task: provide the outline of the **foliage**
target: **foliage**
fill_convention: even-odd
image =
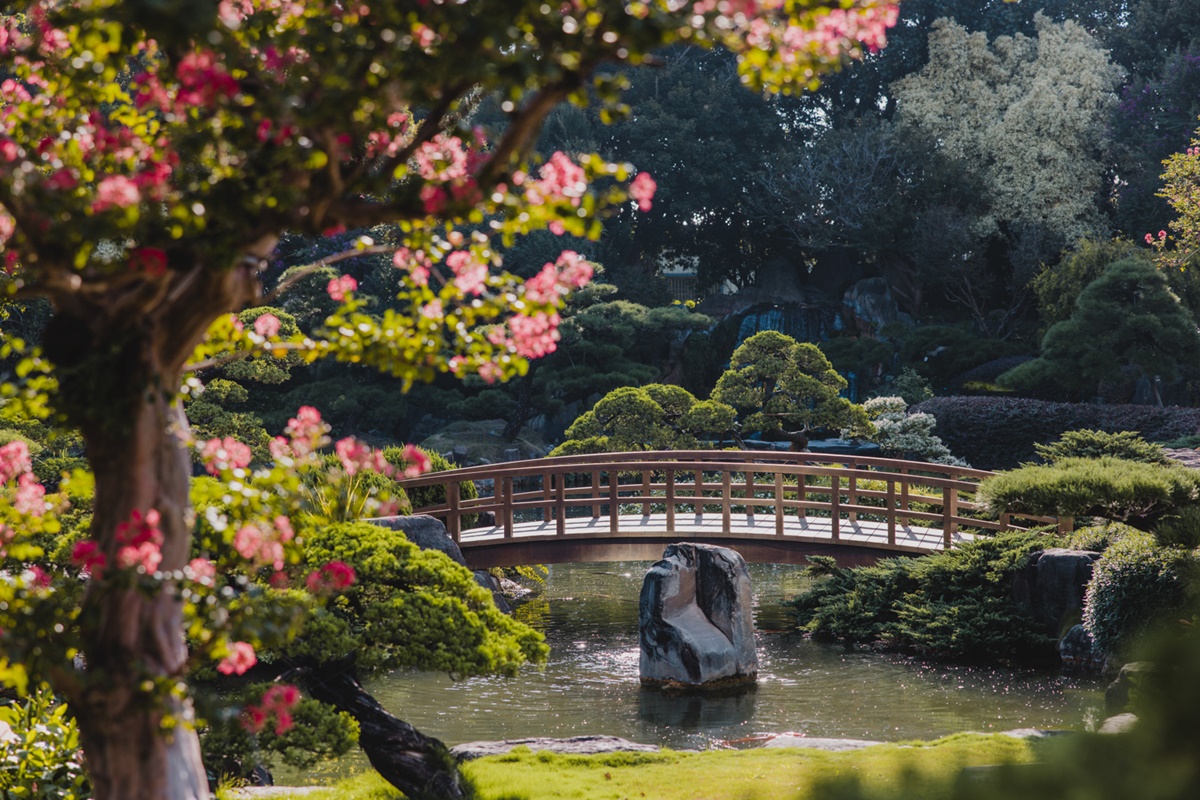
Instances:
[[[1177,619],[1186,606],[1185,578],[1187,566],[1195,561],[1184,549],[1158,546],[1149,534],[1131,535],[1120,539],[1105,550],[1102,558],[1094,564],[1084,603],[1083,622],[1100,652],[1128,657],[1143,637],[1165,623]]]
[[[1158,248],[1160,265],[1168,269],[1187,269],[1200,253],[1200,172],[1200,130],[1198,130],[1190,145],[1185,151],[1172,153],[1163,163],[1165,170],[1162,175],[1163,187],[1159,195],[1166,200],[1176,214],[1169,223],[1171,235],[1153,238],[1151,233],[1146,234],[1147,242]]]
[[[1043,338],[1041,356],[1000,376],[999,383],[1018,389],[1044,382],[1053,381],[1088,394],[1093,393],[1101,380],[1117,377],[1126,367],[1149,379],[1157,397],[1156,377],[1173,380],[1182,366],[1200,363],[1200,337],[1194,320],[1169,289],[1165,277],[1152,265],[1137,259],[1128,259],[1109,265],[1102,275],[1084,289],[1070,318],[1051,327]]]
[[[969,327],[937,324],[919,326],[900,334],[900,355],[902,362],[928,380],[936,392],[943,392],[955,383],[960,376],[973,368],[1002,357],[1013,355],[1018,350],[1012,343],[983,335]]]
[[[935,396],[928,381],[914,369],[906,366],[900,372],[888,388],[894,396],[898,396],[909,405],[914,405]]]
[[[358,521],[327,526],[309,535],[305,557],[311,568],[337,561],[352,567],[358,580],[306,626],[306,634],[286,651],[287,657],[302,663],[329,664],[353,654],[362,670],[389,669],[414,665],[462,676],[494,672],[512,675],[525,660],[543,660],[547,651],[540,634],[495,609],[490,592],[477,584],[472,573],[439,551],[419,549],[400,533]]]
[[[1068,549],[1093,551],[1102,553],[1109,547],[1129,535],[1141,535],[1145,533],[1122,523],[1104,520],[1096,524],[1076,529],[1069,534],[1064,544]]]
[[[985,657],[1042,656],[1052,643],[1011,597],[1013,574],[1027,563],[1031,554],[1051,545],[1053,539],[1037,533],[1006,533],[963,543],[952,550],[917,559],[907,558],[886,559],[868,567],[842,569],[829,557],[812,557],[811,574],[828,577],[792,601],[799,625],[817,637],[852,642],[880,643],[890,647],[945,657]]]
[[[1119,261],[1134,258],[1148,260],[1148,254],[1141,250],[1131,241],[1120,239],[1109,240],[1085,238],[1078,241],[1053,264],[1044,266],[1033,279],[1030,285],[1036,297],[1039,316],[1043,331],[1056,323],[1068,320],[1074,312],[1079,298],[1085,288],[1102,275],[1108,266]]]
[[[0,792],[4,797],[25,800],[82,800],[91,796],[87,777],[85,772],[77,727],[65,704],[58,701],[48,687],[40,686],[21,701],[12,702],[0,707]]]
[[[1024,398],[996,397],[936,397],[922,403],[913,410],[931,413],[938,420],[938,434],[951,450],[980,469],[1006,469],[1035,459],[1035,443],[1055,441],[1067,431],[1088,428],[1110,432],[1135,431],[1148,441],[1167,441],[1191,434],[1200,428],[1200,409],[1130,405],[1103,405],[1076,403],[1055,403]]]
[[[1113,433],[1097,430],[1083,429],[1065,432],[1056,442],[1048,444],[1035,444],[1035,451],[1040,458],[1049,463],[1055,463],[1067,458],[1098,458],[1107,456],[1128,461],[1167,465],[1174,463],[1164,452],[1162,446],[1148,442],[1132,430]]]
[[[693,395],[680,387],[661,384],[650,384],[641,388],[623,387],[612,391],[599,400],[594,407],[576,419],[566,431],[566,440],[551,452],[551,456],[590,453],[698,448],[700,439],[723,439],[732,432],[736,413],[732,407],[715,400],[698,401]]]
[[[863,409],[838,395],[848,384],[835,370],[816,345],[799,342],[777,331],[763,331],[746,339],[733,353],[729,368],[718,380],[711,399],[729,405],[737,410],[742,433],[800,430],[804,432],[855,427],[862,424]]]
[[[1031,465],[987,478],[980,485],[977,497],[995,513],[1013,513],[1047,516],[1053,515],[1074,517],[1093,516],[1126,523],[1142,530],[1150,530],[1159,520],[1183,507],[1200,503],[1200,472],[1180,466],[1167,466],[1105,456],[1098,458],[1063,458],[1048,465]]]
[[[873,429],[867,438],[878,444],[885,455],[893,457],[912,457],[929,462],[965,466],[966,462],[953,456],[950,451],[933,432],[937,420],[932,415],[922,412],[908,413],[908,404],[900,397],[876,397],[865,402],[863,407]]]

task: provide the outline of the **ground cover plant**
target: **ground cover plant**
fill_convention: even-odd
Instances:
[[[490,757],[470,762],[463,769],[475,783],[481,800],[548,800],[555,797],[588,800],[643,797],[658,800],[738,800],[783,798],[805,800],[827,797],[830,783],[849,773],[860,776],[861,786],[871,793],[916,792],[924,799],[950,798],[952,777],[965,766],[1026,763],[1036,758],[1036,748],[1027,741],[1004,736],[958,735],[936,741],[875,746],[862,751],[837,753],[786,748],[694,753],[622,753],[592,756],[562,756],[520,748],[507,755]],[[303,797],[320,800],[395,800],[398,796],[377,780],[362,777]],[[301,797],[282,792],[282,800]]]

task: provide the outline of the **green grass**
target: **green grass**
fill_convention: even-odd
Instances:
[[[868,797],[919,797],[925,800],[949,798],[957,771],[966,766],[1033,762],[1035,755],[1031,743],[1001,735],[960,734],[929,743],[919,742],[880,745],[857,751],[836,753],[803,749],[765,749],[687,753],[667,751],[659,754],[624,753],[596,756],[565,756],[519,748],[508,754],[471,761],[463,767],[478,789],[480,800],[642,800],[775,800],[781,798],[812,800],[823,797],[831,782],[848,780],[857,782]],[[318,794],[295,795],[293,800],[389,800],[402,797],[374,774],[349,780]]]

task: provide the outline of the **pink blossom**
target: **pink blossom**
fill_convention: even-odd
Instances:
[[[0,140],[0,158],[8,162],[15,161],[19,156],[19,149],[13,140],[5,138]]]
[[[154,248],[136,248],[129,253],[128,265],[131,271],[144,273],[153,277],[160,277],[166,274],[167,268],[167,256],[164,250]]]
[[[236,95],[239,89],[238,83],[226,70],[220,59],[213,51],[205,49],[185,55],[180,61],[176,69],[176,75],[180,88],[176,100],[181,111],[194,106],[211,110],[219,103]]]
[[[277,515],[272,522],[279,534],[281,542],[290,542],[294,537],[294,530],[288,517],[283,515]]]
[[[385,474],[390,474],[391,468],[380,452],[374,450],[352,437],[348,437],[338,441],[335,445],[335,451],[347,475],[352,476],[363,470],[379,472]]]
[[[216,575],[216,566],[211,560],[198,557],[190,561],[188,565],[188,569],[191,573],[194,580],[203,583],[208,583],[214,580]]]
[[[308,406],[302,406],[298,411],[296,417],[291,419],[285,429],[290,439],[290,449],[293,455],[301,457],[307,455],[326,443],[325,434],[329,427],[322,421],[320,413],[315,408]],[[273,448],[273,454],[278,447]]]
[[[565,234],[566,230],[562,221],[557,219],[550,222],[548,228],[555,236],[561,236]]]
[[[341,561],[334,561],[310,573],[306,579],[306,588],[311,594],[324,595],[345,590],[355,583],[356,576],[353,568]]]
[[[420,313],[422,317],[432,320],[438,320],[442,319],[444,311],[442,302],[438,298],[424,304],[421,308]]]
[[[256,525],[247,523],[240,528],[234,535],[233,546],[240,556],[258,566],[272,565],[275,570],[282,570],[284,565],[284,555],[282,543],[277,539],[269,535]]]
[[[454,285],[465,294],[481,294],[488,274],[488,266],[479,260],[469,251],[458,250],[447,255],[445,260],[455,276]]]
[[[258,662],[253,645],[246,642],[238,641],[230,644],[229,649],[229,655],[220,661],[217,667],[218,671],[226,675],[236,674],[241,676]]]
[[[277,335],[281,327],[281,323],[278,317],[273,314],[267,313],[261,315],[254,320],[254,329],[257,334],[265,338],[271,338]]]
[[[161,548],[164,538],[159,526],[161,520],[159,512],[152,508],[143,513],[135,508],[131,513],[129,520],[117,526],[116,539],[119,545],[116,556],[117,565],[121,568],[130,568],[141,567],[147,574],[156,571],[162,560]]]
[[[1166,230],[1160,230],[1158,233],[1158,239],[1161,240],[1165,240],[1165,239],[1167,235],[1165,231]]]
[[[503,370],[498,364],[488,361],[479,365],[478,370],[479,377],[487,383],[491,384],[503,378]]]
[[[251,733],[259,733],[264,729],[269,718],[275,716],[276,722],[274,730],[277,735],[283,734],[293,726],[293,718],[291,713],[300,700],[299,690],[291,684],[281,684],[270,687],[264,694],[259,704],[247,706],[243,712],[242,726]]]
[[[118,549],[116,559],[119,568],[131,568],[140,567],[147,573],[152,573],[156,571],[162,560],[161,548],[158,543],[147,541],[137,545],[128,545]]]
[[[45,490],[32,474],[27,472],[20,475],[18,479],[18,487],[13,505],[18,513],[41,517],[44,512],[46,505],[44,501]]]
[[[99,575],[103,570],[107,561],[106,557],[100,550],[99,544],[95,541],[90,539],[77,542],[72,550],[71,557],[72,563],[84,570]]]
[[[409,478],[414,478],[429,471],[432,467],[432,463],[430,457],[418,447],[412,444],[406,444],[403,450],[403,457],[406,464],[403,470],[404,477]]]
[[[210,475],[218,476],[224,469],[243,469],[251,463],[252,453],[250,447],[229,436],[222,440],[214,438],[206,442],[201,450],[200,457]]]
[[[559,337],[558,326],[560,320],[557,314],[547,314],[543,311],[528,315],[518,315],[511,318],[508,322],[516,352],[525,358],[537,358],[553,352],[556,348]]]
[[[49,575],[37,565],[33,565],[26,570],[27,580],[30,585],[35,588],[45,588],[49,587],[51,583],[51,579]]]
[[[26,442],[19,440],[14,440],[0,448],[0,484],[6,483],[13,478],[31,470],[31,459]]]
[[[127,177],[118,175],[105,177],[98,183],[96,191],[96,198],[92,205],[92,211],[98,213],[111,208],[126,208],[139,202],[141,198],[140,190],[134,181]]]
[[[1151,233],[1145,233],[1144,239],[1147,244],[1154,244],[1154,238]]]
[[[467,177],[467,155],[460,137],[439,134],[418,147],[413,156],[417,166],[417,171],[424,180],[445,182]]]
[[[653,198],[657,187],[656,183],[648,173],[640,172],[634,179],[629,188],[630,196],[637,201],[639,210],[645,212],[651,210]]]
[[[533,205],[541,205],[552,202],[567,201],[573,206],[578,206],[587,187],[586,176],[583,168],[574,163],[562,151],[556,151],[539,171],[539,179],[528,186],[526,190],[526,200]]]
[[[343,302],[347,293],[357,290],[358,286],[357,281],[351,276],[345,274],[340,277],[330,280],[326,288],[329,295],[335,302]]]

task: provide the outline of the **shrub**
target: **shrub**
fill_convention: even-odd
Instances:
[[[937,419],[939,436],[953,452],[980,469],[1007,469],[1035,459],[1035,443],[1055,441],[1066,432],[1085,428],[1110,432],[1135,431],[1148,441],[1167,441],[1200,432],[1200,409],[1127,405],[1101,405],[1048,402],[1023,398],[999,397],[934,397],[918,405],[912,410],[931,414]]]
[[[1108,521],[1104,521],[1099,524],[1089,526],[1075,530],[1068,537],[1064,546],[1071,549],[1093,551],[1102,553],[1114,544],[1129,535],[1143,535],[1140,531],[1122,523]]]
[[[937,421],[933,416],[925,413],[907,413],[907,404],[902,397],[878,397],[866,401],[863,408],[872,424],[873,432],[867,436],[873,442],[879,444],[884,455],[902,457],[910,454],[920,459],[935,463],[965,466],[965,462],[953,456],[940,438],[932,433]]]
[[[1098,458],[1106,456],[1132,461],[1164,465],[1175,463],[1167,457],[1160,445],[1147,442],[1134,431],[1123,431],[1112,433],[1099,430],[1085,429],[1065,432],[1059,440],[1051,444],[1034,444],[1037,455],[1047,462],[1054,463],[1066,458]]]
[[[917,559],[907,558],[887,559],[867,568],[841,569],[829,558],[813,558],[810,574],[829,577],[792,601],[799,625],[816,637],[851,642],[876,642],[899,649],[947,657],[990,657],[1035,656],[1052,652],[1053,641],[1040,632],[1037,624],[1010,597],[1013,574],[1028,563],[1031,554],[1054,544],[1059,540],[1036,533],[1021,532],[976,539],[949,551]]]
[[[1083,621],[1095,644],[1101,651],[1118,655],[1127,654],[1145,634],[1185,608],[1186,596],[1183,574],[1185,567],[1191,559],[1185,550],[1177,548],[1156,546],[1154,538],[1146,534],[1126,536],[1110,546],[1101,559],[1095,564],[1085,597]]]
[[[0,796],[36,800],[74,800],[90,796],[88,781],[84,770],[78,730],[74,719],[48,688],[41,688],[31,694],[27,700],[0,707],[0,726],[6,726],[8,730],[0,730],[0,780]]]
[[[1068,458],[1051,465],[1032,465],[988,478],[981,483],[978,498],[994,513],[1071,516],[1097,516],[1126,523],[1142,530],[1150,530],[1158,520],[1182,507],[1200,502],[1200,472],[1182,467],[1171,467],[1104,457],[1097,459]]]

